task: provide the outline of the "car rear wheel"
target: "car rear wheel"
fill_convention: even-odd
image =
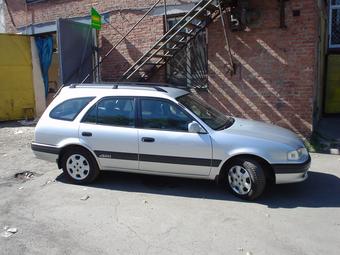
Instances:
[[[233,160],[225,169],[223,180],[225,186],[235,195],[243,199],[249,200],[253,200],[259,197],[263,192],[265,188],[266,184],[266,179],[263,167],[261,165],[257,160],[243,157],[240,157]]]
[[[72,148],[64,153],[62,157],[62,167],[64,172],[69,179],[73,182],[79,184],[84,184],[89,183],[95,180],[99,173],[99,169],[95,160],[91,154],[87,150],[80,148]]]

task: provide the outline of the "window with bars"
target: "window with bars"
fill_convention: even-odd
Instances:
[[[174,85],[185,86],[193,88],[198,88],[202,89],[207,88],[208,84],[208,60],[207,51],[206,34],[205,29],[198,33],[194,39],[193,39],[172,58],[167,62],[166,74],[167,78],[167,82],[174,84]],[[177,17],[168,19],[168,27],[170,28],[176,24],[182,17]]]
[[[329,48],[340,48],[340,0],[332,0],[330,1],[329,20]]]

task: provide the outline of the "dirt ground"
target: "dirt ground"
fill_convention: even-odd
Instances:
[[[79,186],[68,183],[56,165],[35,159],[30,149],[34,128],[19,126],[14,123],[2,123],[0,127],[0,254],[241,254],[328,254],[340,254],[340,156],[312,154],[312,166],[308,180],[304,183],[270,187],[262,198],[255,202],[242,201],[227,193],[212,182],[205,181],[108,172],[103,172],[94,184],[87,186]],[[25,171],[33,172],[25,175]]]

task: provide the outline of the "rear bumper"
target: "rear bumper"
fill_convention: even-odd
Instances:
[[[56,162],[56,159],[57,161],[59,155],[60,149],[56,147],[51,145],[42,144],[34,143],[35,142],[31,143],[31,148],[36,158],[52,162]]]
[[[276,184],[292,183],[301,182],[307,179],[308,175],[307,171],[309,170],[311,163],[311,157],[309,156],[307,160],[303,163],[297,164],[273,164],[272,166],[275,174]]]

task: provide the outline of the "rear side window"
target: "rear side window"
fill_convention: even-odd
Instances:
[[[83,98],[76,98],[67,100],[58,105],[50,112],[49,116],[54,119],[70,121],[73,121],[77,116],[84,108],[94,97],[87,97]]]

